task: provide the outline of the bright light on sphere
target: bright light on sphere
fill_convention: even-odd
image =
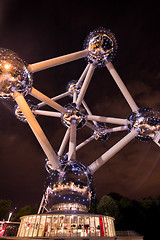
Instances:
[[[10,50],[6,49],[0,48],[0,98],[2,98],[7,99],[12,98],[14,92],[17,91],[24,95],[25,96],[31,91],[32,83],[33,85],[32,75],[30,71],[28,70],[27,65],[17,54]]]

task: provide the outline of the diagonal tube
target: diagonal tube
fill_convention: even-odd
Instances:
[[[128,126],[120,126],[118,127],[110,128],[106,129],[106,133],[110,133],[115,132],[124,131],[128,130]]]
[[[58,57],[43,61],[37,63],[31,64],[28,66],[29,70],[34,73],[35,72],[36,72],[46,69],[63,64],[76,60],[86,57],[88,53],[88,50],[86,49],[84,50],[73,53]]]
[[[85,109],[88,114],[88,115],[92,115],[92,113],[84,100],[83,98],[82,103]],[[94,125],[97,126],[97,122],[93,120]]]
[[[80,106],[86,92],[89,84],[90,82],[95,69],[94,63],[93,65],[92,63],[89,67],[88,71],[86,75],[86,77],[84,81],[79,94],[76,102],[77,107],[78,107]]]
[[[56,117],[60,118],[61,117],[61,113],[57,112],[46,111],[42,110],[35,110],[34,113],[38,115],[48,116],[55,117]]]
[[[107,117],[92,115],[88,115],[84,118],[87,120],[90,120],[100,122],[110,123],[112,124],[125,125],[129,124],[129,121],[127,119],[123,119],[117,118]]]
[[[63,153],[68,142],[70,133],[70,129],[68,128],[66,132],[60,147],[58,152],[58,156],[62,156]]]
[[[56,169],[59,163],[57,156],[49,142],[40,126],[38,122],[34,116],[27,103],[23,96],[23,95],[18,92],[14,92],[13,96],[15,100],[20,108],[25,117],[26,117],[27,121],[31,128],[38,141],[46,155],[50,162],[51,162],[53,169]]]
[[[40,205],[38,209],[37,215],[38,214],[40,214],[41,210],[43,207],[43,206],[45,199],[45,194],[43,194]]]
[[[78,145],[77,144],[76,151],[80,149],[84,146],[96,138],[92,135],[92,136],[87,139]]]
[[[72,120],[70,126],[70,136],[69,145],[68,158],[69,162],[71,159],[71,161],[75,161],[76,159],[76,121],[74,120]]]
[[[123,138],[107,151],[99,158],[90,165],[88,166],[90,169],[93,174],[96,171],[102,166],[112,157],[118,152],[127,144],[138,135],[138,132],[135,130],[133,130]]]
[[[130,94],[128,90],[124,84],[122,80],[115,69],[111,62],[107,62],[109,63],[106,63],[106,66],[112,76],[122,93],[129,105],[133,112],[137,112],[138,110],[139,109],[134,100]]]
[[[85,126],[86,126],[91,129],[96,131],[97,129],[97,127],[91,123],[90,122],[86,122]]]
[[[64,93],[63,93],[59,95],[52,98],[51,99],[51,100],[56,101],[60,99],[69,95],[69,94],[70,93],[66,92]],[[47,104],[45,102],[41,102],[38,104],[37,105],[39,108],[44,106]]]
[[[52,100],[48,97],[36,89],[32,87],[32,89],[30,93],[30,95],[31,95],[36,98],[43,102],[44,102],[48,105],[60,112],[63,113],[67,112],[66,111],[64,107],[63,107],[59,104]]]
[[[87,64],[87,65],[83,72],[81,76],[76,84],[78,86],[81,84],[85,77],[88,71],[90,64]]]
[[[155,134],[155,136],[153,140],[160,148],[160,132],[158,131],[156,131]]]

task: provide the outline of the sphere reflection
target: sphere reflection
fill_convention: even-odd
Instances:
[[[98,141],[103,141],[108,140],[108,139],[110,135],[109,131],[108,133],[107,130],[108,128],[106,123],[98,123],[97,125],[97,129],[93,131],[93,135],[95,140]]]
[[[115,54],[117,47],[116,38],[115,40],[114,34],[110,32],[110,31],[103,28],[98,28],[100,29],[95,30],[89,34],[89,35],[86,40],[85,45],[84,43],[86,50],[87,48],[89,52],[88,55],[88,60],[90,63],[94,63],[99,66],[104,66],[106,62],[108,62],[112,60]]]
[[[27,123],[27,120],[23,113],[17,104],[16,104],[14,108],[16,118],[21,121],[25,123]],[[33,101],[29,100],[27,100],[27,102],[33,114],[36,116],[37,115],[33,112],[38,109],[38,106],[33,103]]]
[[[68,111],[64,114],[62,114],[61,120],[63,124],[67,127],[70,127],[72,120],[76,120],[75,121],[77,125],[77,128],[80,128],[84,126],[86,122],[85,117],[85,109],[82,107],[79,108],[81,109],[77,109],[76,105],[74,103],[70,103],[66,105],[65,108]]]
[[[33,82],[31,74],[27,68],[27,66],[25,62],[21,59],[19,57],[17,54],[10,50],[1,48],[0,51],[0,98],[4,98],[6,99],[11,98],[14,92],[17,91],[24,95],[24,96],[28,94],[30,92]]]
[[[136,138],[142,141],[146,141],[153,140],[155,136],[156,132],[160,130],[160,112],[151,108],[147,108],[143,107],[145,108],[140,108],[138,113],[134,112],[130,115],[128,119],[130,122],[130,124],[128,126],[130,130],[134,129],[138,130],[138,135]]]
[[[64,167],[60,168],[56,170],[53,170],[48,179],[48,184],[46,192],[46,198],[47,204],[50,209],[54,209],[55,205],[64,203],[65,205],[73,203],[79,204],[79,207],[82,206],[83,210],[85,205],[86,210],[89,208],[92,196],[93,196],[92,180],[92,176],[89,169],[82,164],[78,162],[74,161],[75,162],[67,162]]]
[[[67,90],[70,96],[72,97],[74,92],[78,93],[76,94],[78,95],[80,91],[80,87],[82,86],[77,86],[77,81],[73,80],[69,82],[67,86]]]

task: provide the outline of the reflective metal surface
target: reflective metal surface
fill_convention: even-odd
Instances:
[[[74,81],[71,81],[68,83],[67,90],[70,96],[73,96],[73,94],[75,91],[78,95],[80,91],[80,86],[78,86],[76,85],[77,81],[73,80]]]
[[[110,135],[111,134],[107,132],[107,130],[108,128],[106,123],[98,123],[97,126],[98,124],[97,131],[96,129],[93,133],[95,140],[99,141],[103,141],[108,140],[108,139]]]
[[[27,119],[26,118],[17,104],[16,104],[14,108],[15,115],[17,119],[25,123],[27,123]],[[27,101],[27,102],[33,114],[36,116],[37,115],[33,112],[38,109],[38,105],[36,105],[32,102],[34,101],[28,100]]]
[[[13,93],[17,91],[24,95],[24,96],[28,94],[30,92],[33,82],[32,78],[31,73],[27,68],[27,65],[17,54],[10,50],[6,49],[0,48],[0,98],[4,98],[6,99],[11,98]]]
[[[77,127],[78,128],[80,128],[84,126],[86,122],[85,117],[85,111],[83,107],[80,107],[80,109],[77,109],[75,104],[74,103],[70,103],[65,106],[65,109],[67,109],[67,112],[64,114],[62,114],[61,120],[63,124],[67,127],[70,127],[71,121],[74,120],[76,121]]]
[[[156,132],[160,130],[160,112],[154,109],[150,108],[147,108],[143,107],[145,108],[140,108],[138,113],[133,112],[129,117],[128,119],[130,122],[129,126],[128,126],[130,130],[134,129],[138,130],[138,135],[136,138],[142,141],[146,141],[153,140],[155,136]]]
[[[64,203],[69,205],[75,203],[79,204],[79,208],[85,206],[87,211],[90,205],[91,199],[93,196],[94,198],[94,193],[92,185],[92,177],[91,173],[89,169],[79,162],[73,161],[75,162],[69,162],[64,165],[66,166],[60,166],[59,169],[52,171],[49,176],[47,185],[46,196],[46,204],[48,208],[53,210],[54,209],[54,205],[57,204]]]
[[[113,33],[110,32],[110,31],[103,28],[100,28],[90,33],[85,42],[84,47],[89,50],[88,57],[88,62],[93,63],[94,63],[99,66],[104,66],[106,62],[108,62],[112,60],[115,54],[117,47],[117,43]]]

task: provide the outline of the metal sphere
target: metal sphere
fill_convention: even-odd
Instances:
[[[80,109],[77,109],[75,104],[74,103],[70,103],[65,106],[65,107],[67,111],[65,114],[62,114],[61,120],[63,124],[67,127],[70,127],[71,122],[74,120],[76,122],[77,126],[77,128],[82,128],[85,124],[86,123],[85,116],[85,112],[84,108],[80,107]]]
[[[98,66],[103,66],[108,62],[112,60],[114,56],[117,49],[117,43],[113,33],[110,32],[110,31],[103,28],[98,28],[100,29],[95,30],[89,34],[84,44],[85,49],[88,49],[88,62],[96,64]]]
[[[76,203],[84,206],[88,209],[90,205],[93,190],[91,184],[92,186],[92,176],[90,170],[81,163],[79,162],[73,161],[75,162],[67,162],[64,167],[60,170],[60,166],[59,169],[55,170],[52,171],[48,179],[48,186],[46,192],[46,198],[48,203],[47,204],[50,209],[52,209],[54,205],[62,203],[68,204],[71,203]]]
[[[26,118],[17,104],[16,104],[14,108],[15,115],[17,119],[25,123],[27,123],[27,119]],[[33,114],[36,116],[37,115],[33,112],[38,109],[38,106],[36,105],[34,105],[33,101],[29,100],[27,100],[27,102]]]
[[[136,138],[142,141],[148,141],[153,140],[156,134],[156,132],[160,130],[160,112],[156,110],[151,108],[146,108],[144,107],[139,109],[138,113],[134,112],[128,117],[128,119],[130,122],[129,126],[128,124],[129,130],[135,129],[138,130],[138,135]]]
[[[73,80],[69,82],[67,86],[67,90],[70,96],[72,97],[74,92],[77,92],[78,95],[80,91],[80,86],[78,86],[76,85],[77,81]]]
[[[97,126],[98,126],[96,130],[94,130],[93,135],[94,135],[94,139],[97,141],[104,141],[108,140],[108,139],[110,135],[109,131],[108,133],[107,131],[108,127],[107,127],[106,123],[98,123]]]
[[[24,95],[24,96],[28,94],[31,90],[31,89],[33,82],[31,72],[28,70],[27,65],[17,54],[10,50],[6,49],[0,48],[0,98],[2,98],[7,99],[12,98],[14,92],[17,91]]]
[[[89,171],[84,165],[79,162],[73,161],[75,162],[68,162],[63,169],[60,175],[60,179],[61,183],[68,184],[66,183],[71,184],[69,183],[74,182],[75,185],[80,187],[83,186],[88,186],[88,188],[90,184],[90,180],[88,175],[88,171]]]

